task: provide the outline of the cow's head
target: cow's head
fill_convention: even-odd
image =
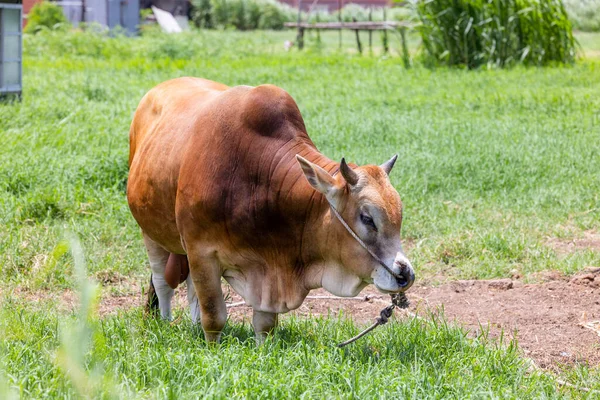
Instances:
[[[396,156],[380,166],[370,165],[352,168],[342,159],[339,169],[339,173],[332,175],[317,165],[297,156],[305,176],[312,187],[324,195],[351,228],[367,246],[374,253],[395,273],[403,277],[397,280],[372,256],[359,243],[333,215],[330,228],[337,239],[338,249],[331,249],[336,255],[346,272],[358,277],[365,283],[374,283],[379,290],[386,293],[395,293],[407,290],[414,281],[414,271],[411,264],[403,252],[400,237],[402,218],[402,205],[399,194],[391,184],[388,176],[398,156]]]

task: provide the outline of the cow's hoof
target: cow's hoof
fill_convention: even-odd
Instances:
[[[220,341],[221,336],[221,332],[210,332],[204,331],[205,337],[206,342],[210,345],[217,345]]]
[[[260,333],[255,333],[255,340],[256,346],[260,346],[264,344],[269,334],[265,332],[258,332]]]

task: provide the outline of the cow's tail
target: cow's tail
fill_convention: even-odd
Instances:
[[[150,282],[148,291],[147,296],[147,301],[145,307],[145,312],[148,314],[157,314],[159,309],[159,304],[158,297],[155,290],[152,280],[152,273],[150,276]]]

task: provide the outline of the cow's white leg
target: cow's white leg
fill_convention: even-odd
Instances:
[[[187,290],[188,290],[187,295],[188,301],[190,308],[190,313],[192,322],[196,324],[201,322],[201,315],[199,302],[196,293],[191,274],[189,274],[186,280]]]
[[[199,305],[201,323],[207,342],[218,342],[227,319],[227,310],[221,287],[221,281],[222,271],[219,262],[213,254],[209,255],[202,254],[202,250],[195,246],[190,246],[187,240],[188,246],[188,258],[190,270],[190,275],[193,282]]]
[[[152,272],[152,281],[158,299],[161,318],[169,320],[171,319],[171,302],[174,292],[174,291],[167,283],[164,277],[165,267],[170,253],[145,235],[144,236],[144,241],[147,251]]]
[[[278,322],[278,314],[276,313],[265,312],[253,310],[253,325],[257,344],[262,344],[266,338],[269,333],[277,326]]]

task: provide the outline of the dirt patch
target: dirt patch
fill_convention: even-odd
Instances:
[[[100,298],[96,308],[96,315],[103,317],[109,315],[113,315],[121,311],[125,311],[143,304],[143,300],[141,290],[141,285],[137,281],[123,279],[110,285],[101,285]],[[43,290],[31,290],[27,288],[18,287],[11,290],[4,288],[0,288],[0,305],[9,296],[14,299],[18,299],[27,303],[30,307],[35,308],[35,304],[43,305],[44,308],[51,307],[62,313],[68,313],[76,311],[79,306],[79,294],[71,289],[66,289],[60,292]]]
[[[591,230],[583,232],[583,237],[572,239],[551,238],[546,243],[560,255],[566,255],[574,252],[587,250],[600,252],[600,233]]]
[[[531,358],[542,368],[554,369],[562,364],[584,363],[594,366],[600,364],[600,268],[589,268],[570,279],[558,274],[547,273],[543,284],[524,284],[518,280],[507,279],[490,281],[456,281],[437,287],[422,286],[411,289],[408,294],[412,304],[408,311],[427,318],[428,313],[442,311],[447,319],[465,327],[475,336],[483,329],[488,330],[490,338],[499,337],[502,331],[505,338],[516,338],[525,355]],[[368,287],[355,299],[335,298],[323,290],[313,291],[301,307],[292,313],[299,316],[319,315],[335,317],[342,313],[360,323],[373,322],[383,307],[389,303],[389,296],[382,295],[372,287]],[[104,316],[144,305],[145,298],[142,294],[142,286],[146,289],[147,282],[121,281],[117,287],[105,286],[98,308],[98,315]],[[77,307],[77,295],[68,290],[61,293],[33,292],[16,289],[10,292],[15,297],[34,302],[49,303],[60,310],[71,311]],[[251,322],[251,309],[244,305],[238,305],[243,300],[229,288],[224,286],[228,304],[238,304],[229,308],[229,317],[235,321]],[[174,316],[187,312],[186,286],[180,286],[174,298]],[[396,317],[401,319],[408,316],[397,311]],[[9,295],[5,289],[3,295]]]
[[[468,328],[475,334],[482,329],[489,329],[491,337],[498,337],[503,330],[505,337],[516,338],[525,355],[533,359],[542,368],[552,368],[561,364],[584,363],[591,365],[600,365],[600,337],[594,327],[598,326],[595,321],[600,320],[600,268],[591,268],[568,281],[560,280],[537,284],[524,285],[519,282],[512,282],[512,288],[508,288],[505,284],[498,286],[496,281],[459,281],[436,288],[420,287],[412,291],[413,309],[420,314],[443,307],[444,313],[447,319],[454,320]]]

